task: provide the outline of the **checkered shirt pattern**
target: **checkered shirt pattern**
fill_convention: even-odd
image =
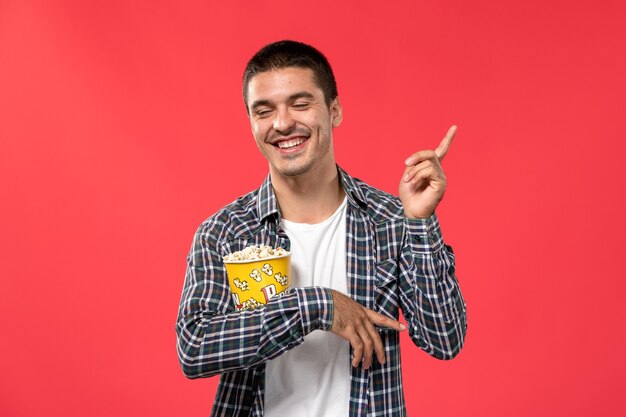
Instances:
[[[333,321],[333,299],[329,289],[320,287],[292,288],[283,297],[274,297],[266,306],[253,310],[235,311],[222,260],[223,256],[253,244],[262,244],[289,249],[289,240],[280,227],[280,213],[269,175],[260,188],[234,201],[201,224],[196,233],[187,260],[187,268],[176,327],[178,355],[184,374],[190,378],[221,376],[211,415],[216,417],[263,416],[265,363],[303,342],[305,335],[315,330],[329,331]],[[347,217],[347,271],[349,295],[360,304],[397,320],[401,309],[407,322],[409,335],[415,345],[438,359],[453,359],[462,348],[466,331],[466,308],[455,274],[455,259],[451,247],[444,244],[436,215],[426,219],[404,218],[402,205],[398,198],[371,187],[338,168],[340,178],[348,198]],[[393,330],[378,328],[387,360],[383,366],[375,358],[369,369],[351,368],[350,416],[406,416],[402,382],[399,333]]]

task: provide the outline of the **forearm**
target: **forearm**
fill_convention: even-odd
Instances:
[[[407,220],[406,241],[401,258],[401,274],[400,281],[403,312],[409,324],[409,333],[415,344],[433,356],[440,359],[451,359],[459,353],[463,345],[467,327],[466,308],[455,273],[455,259],[451,248],[444,244],[436,215],[427,220]]]
[[[190,378],[209,377],[223,372],[252,367],[277,356],[303,342],[304,336],[316,329],[328,330],[332,322],[332,306],[331,297],[327,289],[316,287],[295,289],[286,295],[272,299],[266,306],[254,310],[234,311],[224,314],[206,311],[197,311],[192,314],[180,316],[177,325],[178,342],[177,346],[180,363],[185,375]]]

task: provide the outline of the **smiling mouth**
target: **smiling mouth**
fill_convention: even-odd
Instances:
[[[273,145],[281,149],[289,149],[294,148],[300,145],[308,139],[303,137],[300,137],[292,139],[278,142]]]

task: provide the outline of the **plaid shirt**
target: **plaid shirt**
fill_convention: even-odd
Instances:
[[[265,362],[302,343],[305,335],[315,330],[329,331],[333,321],[333,304],[331,290],[320,287],[292,288],[285,296],[273,298],[266,306],[255,310],[235,311],[222,259],[224,255],[254,244],[264,244],[289,249],[289,240],[281,228],[278,204],[269,175],[260,188],[238,199],[202,223],[195,235],[190,253],[176,327],[178,356],[185,375],[190,378],[221,376],[211,416],[262,416],[264,407],[264,382]],[[339,175],[348,198],[347,215],[347,274],[349,295],[361,305],[398,320],[400,307],[407,322],[410,337],[417,346],[436,358],[451,359],[462,349],[466,328],[466,308],[455,276],[454,257],[451,247],[444,245],[436,216],[426,219],[406,219],[400,200],[351,177],[339,167]],[[351,368],[350,416],[406,416],[402,386],[399,332],[380,328],[380,333],[387,360],[383,366],[375,358],[369,369]]]

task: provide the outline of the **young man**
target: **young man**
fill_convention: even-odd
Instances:
[[[192,244],[177,323],[178,352],[183,371],[190,379],[222,374],[212,416],[404,416],[405,411],[400,368],[399,333],[406,327],[397,321],[400,307],[406,319],[410,337],[416,345],[438,359],[452,359],[462,349],[466,328],[466,309],[454,272],[454,258],[451,248],[444,244],[434,210],[445,192],[446,180],[440,164],[457,129],[453,126],[435,151],[420,151],[408,157],[399,188],[399,199],[351,177],[336,165],[333,150],[333,129],[342,123],[342,111],[333,74],[325,57],[311,46],[291,41],[282,41],[265,46],[247,64],[243,82],[243,95],[256,144],[269,164],[269,175],[261,187],[223,208],[200,226]],[[235,311],[221,257],[252,244],[288,247],[292,253],[292,288],[287,295],[271,299],[267,305],[255,310]]]

